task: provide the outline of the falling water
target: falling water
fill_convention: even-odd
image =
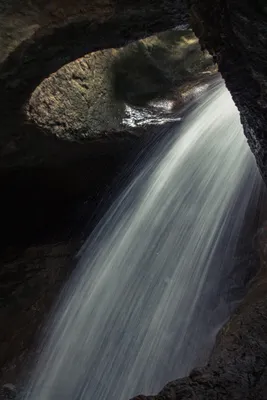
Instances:
[[[234,267],[234,258],[238,236],[241,230],[246,210],[253,198],[258,197],[259,177],[240,125],[238,113],[229,94],[221,81],[204,93],[182,122],[173,126],[160,143],[136,166],[135,175],[127,187],[111,207],[85,244],[79,255],[79,264],[63,295],[28,388],[25,399],[42,400],[124,400],[141,392],[150,394],[159,390],[167,381],[184,375],[198,363],[205,361],[219,327],[229,315],[226,278]]]

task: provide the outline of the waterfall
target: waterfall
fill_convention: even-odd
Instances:
[[[229,316],[228,286],[227,279],[234,267],[236,246],[248,206],[259,196],[260,178],[254,161],[243,134],[237,110],[223,83],[219,81],[204,92],[197,101],[188,111],[182,122],[174,124],[135,167],[135,171],[130,182],[110,207],[81,250],[77,267],[62,295],[54,315],[24,398],[28,400],[125,400],[141,392],[149,394],[157,392],[168,381],[185,375],[196,365],[205,361],[210,351],[219,327]]]

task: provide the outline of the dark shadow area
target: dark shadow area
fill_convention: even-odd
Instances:
[[[113,201],[131,179],[136,161],[148,152],[154,141],[158,141],[168,128],[168,124],[160,132],[155,128],[141,140],[110,144],[109,152],[105,146],[94,155],[89,153],[86,158],[86,145],[83,153],[79,150],[82,146],[77,143],[73,146],[74,154],[68,153],[67,149],[74,144],[68,143],[62,155],[65,164],[60,165],[42,165],[32,168],[19,168],[7,170],[1,177],[3,191],[1,201],[2,207],[0,215],[1,221],[1,231],[0,294],[0,321],[6,321],[0,333],[0,388],[3,383],[16,380],[27,362],[31,362],[34,356],[31,352],[36,350],[34,346],[44,322],[48,316],[63,286],[76,264],[75,255]]]

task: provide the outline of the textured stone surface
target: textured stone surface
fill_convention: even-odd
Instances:
[[[34,164],[42,154],[49,159],[49,151],[55,145],[49,142],[39,130],[29,130],[23,109],[31,94],[41,81],[64,65],[86,54],[100,49],[121,46],[130,41],[147,36],[159,31],[169,29],[188,20],[186,8],[184,0],[167,1],[151,0],[145,3],[131,0],[104,1],[94,0],[89,2],[84,0],[78,1],[69,0],[31,1],[1,0],[0,5],[1,16],[0,31],[0,38],[2,42],[0,49],[2,63],[0,65],[0,98],[5,100],[0,103],[1,124],[0,143],[1,165],[8,166],[28,163]],[[34,139],[37,134],[41,142],[45,142],[48,151]],[[61,153],[56,153],[59,158]]]
[[[262,267],[258,275],[253,281],[244,301],[218,335],[216,344],[207,366],[203,368],[196,369],[187,377],[168,383],[158,395],[152,396],[136,396],[134,400],[249,400],[257,399],[265,400],[267,396],[267,282],[266,260],[267,224],[260,234],[260,245],[262,254]]]
[[[185,100],[184,92],[187,86],[193,86],[208,78],[217,71],[208,52],[202,52],[197,39],[192,31],[181,30],[174,30],[144,39],[120,49],[109,49],[89,54],[66,65],[43,81],[35,90],[31,96],[27,108],[27,116],[29,121],[39,127],[48,134],[53,135],[63,139],[83,141],[106,139],[110,132],[122,132],[131,136],[131,127],[124,122],[127,116],[126,105],[137,108],[146,115],[146,111],[154,115],[155,122],[161,123],[164,111],[149,105],[152,101],[168,100],[173,105],[173,109],[166,108],[165,113],[165,120],[176,117],[178,105],[182,106]],[[149,129],[150,120],[147,114],[143,122],[144,128]],[[139,135],[144,130],[132,129],[132,134]]]
[[[255,156],[261,172],[266,182],[267,179],[267,54],[267,23],[266,2],[258,0],[254,1],[244,0],[218,0],[214,1],[208,0],[197,1],[190,0],[191,7],[192,25],[198,37],[203,48],[207,48],[217,62],[221,73],[227,85],[240,112],[241,119],[248,142]]]
[[[1,14],[0,35],[1,44],[0,87],[0,95],[2,99],[0,110],[2,118],[0,146],[3,163],[13,164],[15,156],[20,157],[23,153],[25,162],[29,144],[33,139],[25,125],[25,115],[23,108],[33,91],[41,81],[67,63],[95,50],[120,46],[132,40],[188,22],[190,11],[192,25],[200,39],[201,44],[212,53],[240,111],[247,138],[264,177],[267,175],[266,168],[267,157],[266,134],[266,43],[267,17],[265,3],[261,0],[253,2],[246,0],[215,0],[187,1],[183,0],[169,1],[150,0],[142,3],[130,0],[107,0],[103,3],[98,0],[89,2],[82,0],[77,1],[69,0],[65,2],[61,0],[45,2],[41,0],[35,2],[31,1],[1,0],[0,5]],[[38,147],[38,143],[34,143],[34,147]]]

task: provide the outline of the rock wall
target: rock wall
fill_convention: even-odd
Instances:
[[[248,142],[256,158],[260,170],[265,181],[267,180],[267,115],[266,111],[267,103],[266,93],[267,71],[267,24],[266,3],[261,1],[232,0],[202,1],[189,1],[191,16],[191,23],[196,34],[199,38],[202,48],[208,49],[213,56],[240,112],[241,119]],[[219,334],[214,350],[206,367],[192,371],[190,376],[170,383],[156,396],[138,396],[134,400],[203,400],[226,400],[267,399],[267,302],[266,247],[267,239],[265,226],[260,233],[262,267],[258,275],[253,282],[242,304]]]
[[[261,231],[259,240],[261,251],[262,267],[259,273],[252,283],[245,300],[219,334],[212,354],[206,367],[193,370],[188,377],[168,383],[158,395],[152,396],[137,395],[133,400],[232,400],[249,400],[258,399],[263,400],[267,398],[267,298],[266,244],[267,240],[266,224]]]
[[[0,0],[0,97],[5,100],[1,102],[0,110],[2,119],[0,139],[0,149],[2,157],[2,164],[10,163],[10,159],[19,153],[22,146],[24,155],[32,138],[25,127],[25,114],[22,109],[39,83],[65,64],[86,54],[100,49],[120,46],[135,39],[191,22],[203,48],[207,48],[213,56],[240,111],[242,123],[251,148],[255,155],[264,179],[267,177],[266,112],[267,83],[266,78],[267,15],[265,2],[261,0],[250,1],[246,0],[187,0],[164,1],[152,0],[141,2],[130,0],[105,0],[104,3],[97,0],[88,2],[84,0],[74,1],[32,1]]]
[[[260,170],[266,183],[267,180],[267,62],[267,15],[266,2],[259,0],[254,1],[244,0],[204,0],[200,1],[190,0],[191,22],[196,34],[199,38],[202,47],[207,49],[213,56],[240,112],[241,119],[248,142],[256,158]]]
[[[28,128],[24,107],[34,90],[41,81],[64,65],[91,52],[102,49],[121,46],[131,41],[148,36],[159,31],[169,29],[184,23],[188,20],[187,11],[184,0],[167,1],[151,0],[146,3],[130,0],[107,0],[103,2],[98,0],[88,1],[59,0],[53,1],[32,1],[0,0],[0,12],[1,16],[0,29],[0,98],[5,100],[0,103],[1,122],[0,145],[1,165],[6,166],[14,165],[14,159],[18,160],[23,157],[17,164],[26,164],[27,156],[34,157],[28,148],[34,146],[36,153],[43,153],[43,149],[34,138],[36,134],[40,136],[40,141],[45,141],[45,137],[38,130],[31,134]],[[52,149],[53,145],[48,143],[48,147]],[[44,155],[49,158],[49,151]]]
[[[267,76],[267,12],[266,3],[262,1],[230,0],[221,0],[211,1],[207,0],[197,1],[189,1],[191,8],[191,22],[203,48],[208,49],[213,56],[240,112],[241,119],[248,142],[256,158],[260,170],[266,183],[267,177],[267,96],[266,88]],[[157,396],[139,396],[135,400],[170,400],[208,399],[213,400],[233,399],[238,400],[267,399],[267,307],[266,242],[266,227],[262,231],[260,242],[262,247],[262,269],[254,281],[244,301],[220,334],[208,365],[202,369],[192,371],[189,377],[169,383]]]

